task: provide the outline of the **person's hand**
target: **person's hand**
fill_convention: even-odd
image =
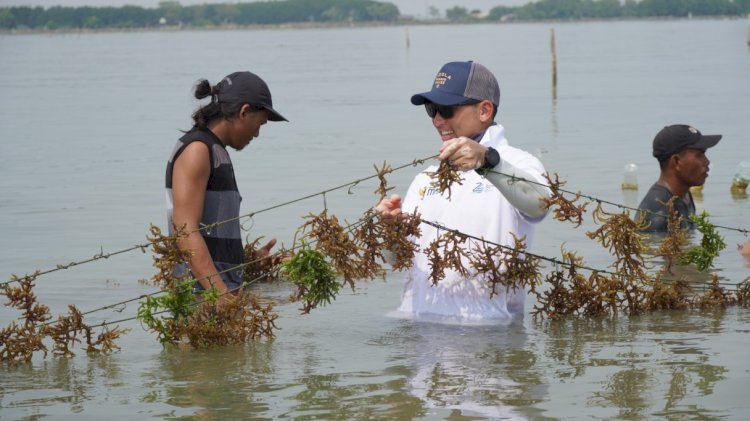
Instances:
[[[390,196],[390,198],[386,198],[382,199],[380,203],[376,206],[375,210],[381,218],[388,219],[400,217],[402,213],[401,208],[401,197],[396,194]]]
[[[264,262],[272,267],[277,265],[289,261],[293,257],[293,253],[291,251],[283,252],[284,253],[278,252],[271,255],[271,250],[275,245],[277,241],[276,239],[271,239],[268,243],[256,251],[255,256],[256,259],[263,259]]]
[[[747,241],[740,250],[740,254],[745,258],[747,262],[750,262],[750,241]]]
[[[231,305],[235,301],[236,301],[238,296],[242,293],[242,289],[238,289],[233,291],[224,293],[219,295],[217,303],[216,302],[217,306],[224,306]]]
[[[451,139],[444,142],[440,150],[439,160],[443,161],[447,161],[457,169],[463,171],[475,170],[481,167],[484,163],[484,156],[488,149],[475,141],[467,137],[463,136],[457,138]]]

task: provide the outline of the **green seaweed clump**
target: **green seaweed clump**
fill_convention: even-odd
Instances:
[[[719,235],[714,225],[708,222],[708,213],[704,211],[699,215],[692,215],[688,217],[696,224],[696,228],[703,236],[699,246],[695,246],[680,256],[679,260],[682,265],[686,265],[692,263],[701,271],[706,271],[713,266],[713,261],[726,246],[722,236]]]
[[[303,243],[301,249],[288,261],[282,264],[281,269],[287,278],[293,282],[299,289],[290,297],[294,300],[304,300],[302,311],[306,314],[320,305],[330,304],[336,297],[342,286],[336,279],[336,272],[323,253],[316,249],[310,247]]]

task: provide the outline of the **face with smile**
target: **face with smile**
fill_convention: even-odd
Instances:
[[[432,123],[438,132],[443,142],[452,139],[464,136],[467,137],[472,137],[481,132],[491,123],[493,107],[491,101],[485,100],[476,104],[462,105],[457,105],[452,107],[452,116],[446,117],[438,110],[432,118]],[[434,104],[426,104],[429,116],[430,112],[429,106],[435,108]],[[449,111],[444,114],[450,114]]]

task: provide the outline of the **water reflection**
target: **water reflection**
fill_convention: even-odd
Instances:
[[[200,420],[231,419],[247,419],[254,414],[261,414],[268,409],[268,404],[255,396],[268,383],[274,372],[273,344],[264,340],[245,346],[235,346],[219,347],[202,350],[171,348],[165,349],[158,358],[159,363],[156,368],[143,374],[143,383],[146,390],[141,397],[141,402],[159,401],[179,409],[184,409],[185,417]]]
[[[404,366],[396,366],[381,372],[321,374],[310,374],[300,378],[301,387],[299,392],[292,396],[290,411],[284,415],[295,419],[368,420],[402,420],[416,419],[424,415],[424,409],[418,400],[404,395],[401,391],[403,388]]]
[[[14,419],[43,417],[65,413],[83,413],[88,401],[94,397],[105,400],[111,397],[111,388],[123,385],[122,372],[111,356],[83,356],[73,358],[61,357],[43,361],[38,364],[0,365],[0,407],[3,419]]]
[[[184,415],[172,414],[169,419],[219,420],[232,419],[270,420],[279,418],[340,420],[357,419],[416,419],[425,413],[419,400],[402,393],[407,372],[403,365],[372,371],[332,367],[328,366],[328,357],[340,358],[345,353],[333,355],[310,335],[309,340],[294,341],[295,350],[290,352],[288,343],[282,346],[275,342],[258,342],[241,346],[200,350],[173,349],[164,351],[159,358],[160,364],[153,370],[144,375],[146,389],[141,402],[162,402],[181,411]]]
[[[697,313],[682,311],[663,311],[643,317],[591,320],[579,319],[556,322],[535,323],[542,334],[547,336],[544,353],[557,380],[578,391],[578,401],[586,403],[588,413],[597,417],[623,419],[648,419],[657,414],[668,419],[680,419],[684,416],[701,419],[711,419],[732,414],[732,408],[718,409],[703,407],[700,398],[714,395],[716,386],[727,378],[728,368],[715,362],[718,358],[711,349],[713,338],[724,333],[725,313],[720,311]],[[579,384],[579,379],[587,379],[585,384]]]
[[[527,336],[521,323],[515,323],[509,326],[462,326],[422,322],[402,321],[405,325],[402,340],[393,343],[401,352],[412,357],[413,373],[408,380],[408,392],[421,400],[429,412],[451,412],[445,419],[545,419],[541,411],[535,408],[535,403],[546,399],[547,389],[538,366],[536,355],[526,347]]]

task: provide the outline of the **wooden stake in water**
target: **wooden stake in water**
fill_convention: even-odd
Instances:
[[[406,47],[408,50],[410,46],[410,42],[409,31],[408,26],[407,28],[405,28],[406,46]]]
[[[748,38],[747,43],[750,47],[750,13],[748,13]]]
[[[556,95],[557,87],[557,61],[556,54],[555,35],[554,28],[551,28],[550,33],[551,58],[552,66],[552,96],[553,100],[556,100],[557,94]]]

